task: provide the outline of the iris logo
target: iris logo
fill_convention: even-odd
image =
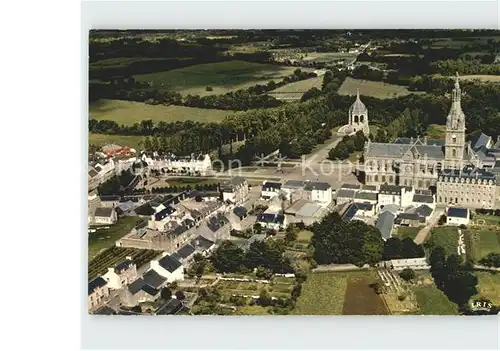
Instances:
[[[471,310],[476,311],[485,311],[490,312],[493,307],[492,303],[488,300],[474,300],[470,302],[470,306]]]

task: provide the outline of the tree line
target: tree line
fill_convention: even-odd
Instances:
[[[350,136],[346,135],[342,139],[336,146],[329,151],[328,156],[329,160],[343,160],[349,157],[349,155],[355,151],[362,151],[367,140],[363,133],[363,131],[359,130],[355,134]]]

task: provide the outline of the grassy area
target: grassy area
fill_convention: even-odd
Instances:
[[[453,254],[457,254],[458,238],[458,231],[457,227],[445,226],[436,227],[431,230],[430,236],[426,241],[432,241],[435,247],[440,246],[444,249],[447,255]]]
[[[457,305],[448,300],[445,294],[441,291],[433,284],[432,285],[422,286],[417,287],[413,289],[420,309],[420,314],[427,315],[458,315]]]
[[[236,313],[238,315],[269,315],[267,307],[263,307],[258,305],[249,306],[251,305],[247,305],[245,306],[239,307]]]
[[[132,228],[138,223],[139,217],[126,216],[119,219],[117,223],[113,225],[110,225],[108,229],[97,229],[97,231],[93,233],[88,234],[89,238],[88,239],[89,246],[88,259],[91,260],[103,249],[111,247],[115,245],[115,241],[131,231]],[[99,226],[102,227],[107,227],[105,226]]]
[[[295,281],[294,279],[276,281],[274,278],[269,284],[253,282],[227,281],[218,281],[217,286],[223,295],[230,296],[235,295],[254,296],[258,296],[262,289],[266,289],[271,296],[279,298],[289,298]]]
[[[266,84],[272,80],[279,81],[285,76],[293,74],[295,67],[287,67],[268,64],[255,63],[235,60],[233,61],[195,65],[178,69],[134,76],[136,80],[143,81],[152,82],[154,86],[161,87],[165,87],[179,92],[184,95],[198,95],[202,96],[206,95],[221,94],[240,89],[244,89],[257,84]],[[205,91],[207,86],[213,87],[213,91]]]
[[[189,185],[194,188],[195,185],[202,185],[209,184],[211,185],[215,183],[221,182],[220,179],[212,178],[175,178],[173,179],[168,179],[168,183],[170,187],[176,186],[179,187],[184,187]]]
[[[431,124],[427,129],[427,135],[429,139],[444,139],[445,137],[445,132],[446,126],[444,125]]]
[[[313,235],[314,234],[310,231],[308,230],[301,230],[303,231],[299,231],[297,237],[297,242],[301,243],[305,243],[308,244],[310,241]]]
[[[354,79],[350,77],[347,77],[338,92],[341,95],[348,95],[355,96],[358,88],[361,95],[370,96],[382,99],[391,98],[408,95],[412,93],[404,86],[395,85],[382,82],[362,80]]]
[[[361,156],[363,152],[361,151],[355,151],[349,155],[348,160],[353,163],[355,163]]]
[[[470,244],[468,248],[470,251],[470,257],[476,261],[478,261],[485,256],[491,252],[500,253],[500,232],[486,229],[468,229],[465,233],[469,236],[469,240]]]
[[[159,255],[162,251],[146,250],[131,248],[123,248],[114,246],[97,255],[93,260],[89,261],[88,270],[88,279],[90,280],[107,272],[107,268],[112,268],[127,258],[125,257],[131,257],[133,261],[137,266],[139,268],[146,264]]]
[[[482,214],[478,213],[476,213],[473,218],[475,224],[480,224],[499,225],[500,225],[500,216]]]
[[[321,89],[323,78],[322,76],[304,80],[291,83],[280,87],[274,90],[269,92],[268,94],[278,99],[288,99],[295,98],[300,99],[304,93],[314,87]]]
[[[477,80],[489,82],[500,82],[500,75],[467,75],[463,76],[460,76],[460,79],[471,80]]]
[[[396,231],[395,235],[403,239],[404,238],[409,238],[414,239],[418,233],[422,228],[423,227],[398,227]]]
[[[230,115],[233,111],[212,109],[205,109],[190,107],[179,106],[149,105],[145,103],[132,101],[102,99],[92,104],[89,107],[90,118],[98,120],[109,120],[116,121],[118,124],[131,125],[135,123],[139,123],[144,120],[151,120],[156,123],[162,121],[169,122],[190,120],[201,122],[218,122],[224,119],[225,116]]]
[[[347,287],[347,280],[350,273],[325,272],[320,273],[314,273],[310,274],[306,282],[302,286],[302,290],[301,295],[298,299],[293,314],[300,315],[341,315],[343,310],[345,292]]]
[[[478,277],[478,283],[477,288],[479,292],[475,298],[483,297],[489,299],[492,303],[496,305],[500,305],[500,273],[480,272],[476,272],[476,276]]]
[[[342,315],[386,315],[390,314],[382,297],[375,292],[371,285],[375,283],[378,279],[374,271],[368,272],[365,271],[361,273],[363,274],[351,275],[348,278]]]
[[[133,136],[123,135],[100,134],[94,133],[88,133],[88,143],[96,145],[101,147],[107,144],[116,144],[122,146],[126,146],[137,149],[138,151],[140,142],[143,140],[144,136],[139,136],[131,135]]]

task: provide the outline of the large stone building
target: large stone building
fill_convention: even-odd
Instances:
[[[376,143],[369,140],[365,145],[363,170],[365,174],[365,182],[369,185],[380,185],[385,184],[426,189],[432,186],[437,186],[437,204],[459,204],[473,208],[495,208],[495,203],[499,200],[500,190],[497,184],[497,174],[495,166],[500,164],[497,160],[499,150],[491,147],[491,137],[482,134],[474,140],[466,142],[466,118],[461,106],[461,90],[457,73],[453,91],[451,107],[447,117],[445,135],[445,140],[429,140],[425,137],[421,138],[399,138],[393,143]],[[355,103],[360,107],[358,95]],[[351,123],[351,110],[349,122]]]

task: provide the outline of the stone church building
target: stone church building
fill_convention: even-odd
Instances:
[[[497,169],[500,165],[500,149],[491,147],[491,137],[482,134],[474,140],[466,142],[466,117],[461,106],[461,93],[458,74],[457,74],[452,95],[451,107],[447,117],[445,136],[445,140],[433,140],[425,138],[399,138],[393,143],[378,143],[367,141],[364,151],[364,163],[359,169],[364,171],[366,185],[377,185],[386,184],[413,187],[417,189],[427,189],[432,186],[436,187],[436,197],[439,204],[446,205],[450,204],[475,208],[496,208],[495,203],[500,201],[500,189],[497,185],[498,174]],[[349,125],[344,126],[369,131],[368,124],[368,110],[360,100],[358,91],[356,100],[349,110]]]

